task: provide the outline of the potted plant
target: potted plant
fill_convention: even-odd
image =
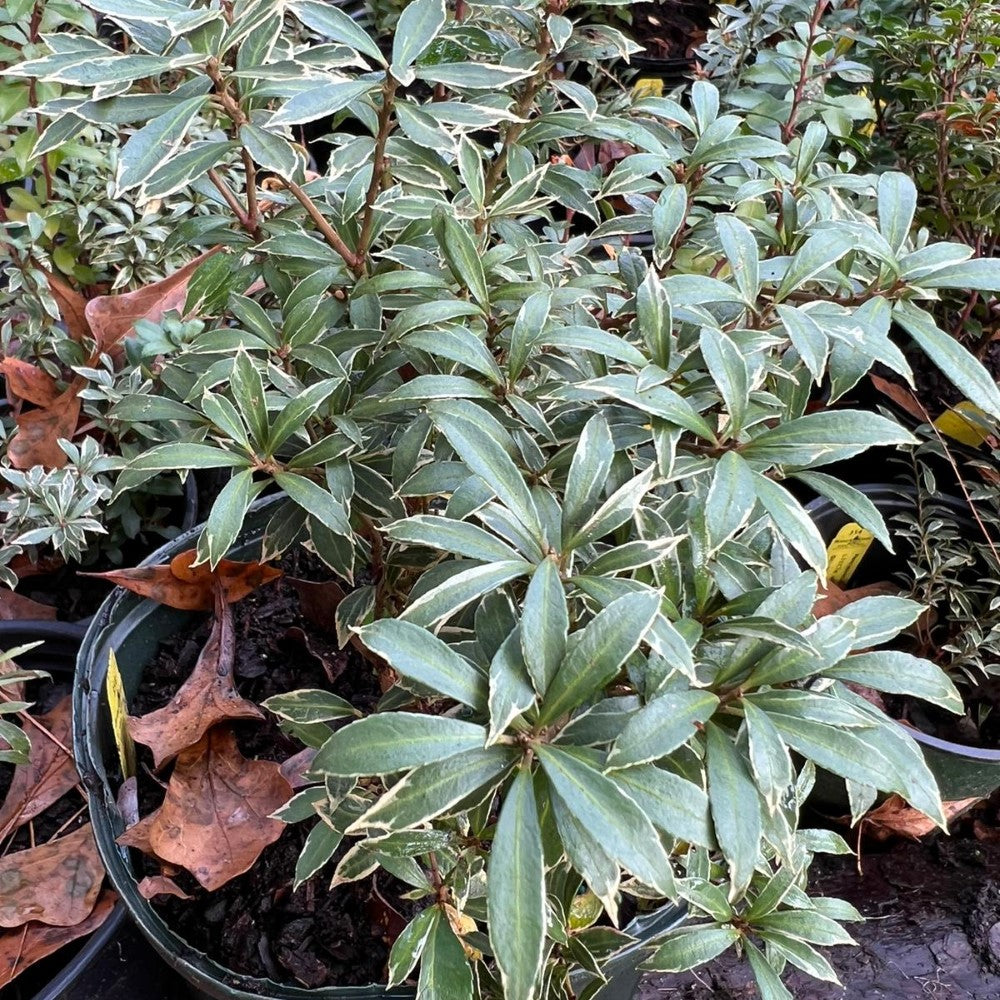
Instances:
[[[415,0],[402,11],[389,55],[336,7],[295,0],[285,21],[265,4],[230,10],[160,4],[134,17],[102,4],[143,51],[116,52],[70,34],[13,75],[67,83],[79,103],[41,106],[56,133],[84,113],[106,129],[150,77],[163,86],[120,154],[119,190],[209,178],[226,210],[180,229],[179,238],[227,247],[202,264],[198,322],[126,401],[156,409],[160,440],[117,476],[121,494],[162,473],[214,467],[233,471],[201,530],[125,581],[141,587],[166,575],[200,588],[221,648],[231,611],[211,593],[228,553],[263,563],[314,556],[341,589],[327,618],[344,645],[362,649],[386,691],[366,706],[289,693],[267,703],[304,744],[321,742],[308,785],[278,816],[312,823],[302,875],[332,862],[340,885],[377,870],[406,875],[419,910],[396,937],[393,980],[414,976],[423,995],[546,996],[596,992],[632,944],[612,925],[627,909],[686,903],[694,920],[679,931],[638,924],[653,969],[688,968],[736,944],[774,997],[785,960],[827,979],[834,973],[814,946],[850,940],[836,921],[856,917],[852,908],[804,892],[813,853],[846,848],[838,837],[798,827],[815,766],[901,795],[943,825],[939,794],[914,740],[841,681],[877,636],[904,630],[920,613],[916,602],[882,596],[814,622],[811,612],[827,561],[822,537],[785,483],[803,481],[882,537],[885,523],[863,493],[816,469],[874,447],[913,443],[899,424],[868,412],[810,408],[815,383],[839,399],[878,361],[908,377],[909,365],[889,335],[891,320],[984,411],[1000,415],[1000,392],[975,358],[939,330],[921,304],[943,287],[1000,287],[999,267],[910,233],[915,191],[904,175],[859,176],[826,155],[828,131],[794,104],[776,137],[750,115],[724,112],[715,86],[696,82],[685,103],[644,96],[616,118],[601,112],[604,95],[565,86],[557,64],[609,55],[610,42],[562,3],[447,8],[436,0]],[[119,594],[93,625],[76,686],[76,741],[107,866],[141,927],[201,989],[220,995],[301,995],[264,975],[244,976],[183,948],[138,887],[116,838],[125,833],[105,691],[109,647],[117,648],[132,698],[163,634],[188,630],[191,621]],[[638,148],[605,178],[561,162],[562,145],[613,137]],[[307,180],[294,126],[331,117],[332,155],[325,175]],[[158,760],[187,780],[223,722]],[[594,260],[594,240],[651,231],[653,250]],[[573,223],[612,193],[634,210],[583,233]],[[955,706],[955,687],[933,664],[920,663],[922,691]],[[412,756],[378,755],[379,726],[407,735]],[[454,784],[421,784],[447,761]],[[507,905],[525,906],[523,922],[495,918]],[[128,840],[164,823],[145,816]],[[274,488],[283,494],[258,510],[253,502]],[[136,93],[97,97],[134,81]]]
[[[71,741],[68,688],[83,628],[65,623],[3,621],[0,630],[7,651],[0,658],[0,839],[5,843],[1,865],[5,890],[0,937],[0,985],[40,1000],[55,1000],[102,960],[126,913],[112,892],[102,889],[104,874],[85,814],[85,800],[72,801],[79,780],[66,745]],[[26,693],[44,700],[44,714],[25,699]]]
[[[865,592],[896,593],[919,602],[927,609],[909,628],[884,644],[902,671],[913,655],[936,662],[956,682],[964,699],[957,716],[911,699],[895,699],[894,715],[905,720],[934,774],[944,799],[954,801],[989,795],[1000,785],[1000,753],[990,727],[996,632],[993,581],[997,569],[996,530],[998,522],[993,489],[962,483],[965,496],[943,493],[922,454],[927,445],[915,453],[909,472],[901,482],[858,487],[886,519],[891,544],[873,538],[847,515],[821,499],[807,506],[831,553],[831,582],[820,608],[833,608]]]

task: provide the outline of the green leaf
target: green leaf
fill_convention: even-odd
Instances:
[[[406,621],[429,628],[433,628],[445,621],[464,607],[484,596],[497,590],[505,584],[531,572],[532,564],[523,560],[493,562],[466,570],[456,574],[420,596],[409,605],[400,617]]]
[[[855,635],[852,642],[851,650],[865,650],[888,641],[917,621],[923,611],[923,606],[917,602],[904,598],[886,595],[866,598],[850,603],[837,612],[838,616],[852,623],[855,627]]]
[[[293,0],[292,9],[295,16],[307,26],[328,39],[348,46],[370,57],[381,65],[385,65],[385,60],[377,44],[355,20],[335,5],[314,0]]]
[[[536,985],[541,978],[546,932],[546,884],[541,831],[530,770],[522,767],[505,795],[489,856],[487,887],[487,899],[490,941],[500,970],[505,1000],[534,1000]]]
[[[142,199],[146,200],[165,197],[181,189],[221,163],[230,151],[235,148],[235,144],[228,141],[194,143],[173,156],[150,173],[142,185]],[[205,263],[225,259],[216,257]]]
[[[804,309],[783,304],[776,307],[778,315],[792,344],[817,384],[821,382],[824,375],[831,348],[830,339],[810,313]]]
[[[357,717],[359,713],[348,701],[328,691],[316,689],[300,689],[295,691],[270,697],[263,702],[263,706],[280,718],[303,724],[334,721]]]
[[[499,540],[496,536],[471,523],[435,515],[417,515],[389,525],[385,533],[393,540],[428,546],[472,559],[492,562],[519,560],[518,553]]]
[[[282,407],[270,429],[266,444],[268,453],[273,455],[289,437],[307,423],[336,388],[339,380],[335,379],[325,379],[306,388]]]
[[[616,771],[613,776],[616,783],[645,813],[654,825],[668,835],[678,840],[714,849],[716,843],[710,815],[708,797],[704,790],[693,782],[654,765],[648,764]]]
[[[760,285],[759,251],[756,240],[748,226],[735,215],[721,214],[715,216],[716,228],[725,253],[729,262],[732,276],[746,303],[755,305]]]
[[[991,292],[1000,291],[1000,262],[994,257],[977,257],[972,259],[956,263],[934,270],[931,274],[916,281],[921,287],[933,289],[942,288],[953,288]]]
[[[445,812],[466,798],[499,783],[519,759],[519,753],[510,747],[494,746],[465,752],[413,770],[395,784],[361,817],[344,832],[353,835],[372,828],[400,830],[418,826]]]
[[[727,451],[716,465],[705,503],[705,525],[712,549],[716,550],[735,535],[747,522],[757,501],[755,482],[751,469],[742,457],[735,451]]]
[[[544,541],[544,533],[535,503],[522,475],[500,442],[510,439],[497,420],[484,408],[465,400],[454,400],[449,402],[436,402],[428,405],[428,412],[436,426],[444,433],[452,447],[466,465],[487,484],[537,541]]]
[[[263,449],[269,437],[269,426],[263,382],[259,371],[248,353],[240,348],[235,357],[231,379],[232,391],[245,425],[249,429],[251,441],[257,448]]]
[[[567,539],[579,525],[592,514],[601,495],[614,457],[614,444],[605,415],[599,412],[588,421],[580,435],[574,451],[565,488],[562,519],[562,536]]]
[[[418,67],[415,75],[424,82],[462,89],[487,90],[506,88],[519,81],[531,76],[531,71],[512,67],[471,62],[424,64]]]
[[[254,483],[252,469],[246,469],[235,474],[220,492],[213,505],[204,528],[198,540],[197,551],[197,564],[207,562],[214,569],[236,541],[242,529],[247,510],[266,485],[266,481]]]
[[[568,553],[574,549],[600,540],[634,517],[640,505],[652,487],[657,470],[655,465],[650,465],[646,470],[620,487],[570,538],[563,543],[563,550]]]
[[[328,80],[321,82],[310,88],[294,95],[272,116],[268,123],[270,127],[274,127],[306,123],[332,115],[377,89],[377,84],[371,81],[351,80],[339,80],[332,77]]]
[[[432,905],[419,913],[404,929],[393,944],[388,961],[388,986],[391,988],[398,985],[408,978],[420,957],[428,939],[440,918],[441,909]]]
[[[819,465],[852,457],[873,446],[905,445],[916,444],[916,439],[898,423],[870,412],[847,410],[827,410],[809,414],[780,423],[757,436],[742,449],[741,453],[746,460],[777,465],[806,467]]]
[[[329,492],[303,476],[292,473],[276,473],[274,479],[278,486],[288,494],[289,498],[309,513],[328,529],[336,534],[350,537],[351,533],[350,523],[342,504]]]
[[[813,977],[839,985],[840,981],[830,963],[815,948],[799,939],[774,931],[762,931],[761,936],[776,953]]]
[[[651,267],[636,293],[636,314],[639,328],[654,363],[666,370],[670,365],[672,330],[672,314],[670,302],[665,289],[655,270]]]
[[[1000,419],[1000,391],[994,378],[978,360],[961,346],[954,338],[939,329],[929,314],[911,303],[898,301],[893,308],[893,316],[929,358],[964,396],[995,419]]]
[[[288,140],[251,123],[246,123],[239,128],[239,139],[254,161],[260,166],[286,180],[297,180],[304,165],[303,160]]]
[[[503,376],[495,359],[481,339],[469,329],[462,327],[449,327],[440,329],[417,331],[406,336],[401,343],[425,351],[435,356],[447,358],[483,375],[496,385],[503,384]]]
[[[516,718],[535,704],[536,693],[528,674],[521,647],[521,628],[519,624],[503,641],[491,661],[489,676],[489,707],[490,725],[488,743],[495,743]]]
[[[205,95],[182,101],[175,107],[150,121],[131,136],[120,152],[116,182],[116,195],[120,196],[124,192],[143,183],[166,160],[176,151],[188,129],[200,112],[206,101]]]
[[[578,707],[608,684],[619,672],[628,658],[639,646],[659,612],[662,596],[657,590],[626,595],[612,602],[595,616],[579,634],[547,690],[539,721],[544,725],[555,721]]]
[[[444,0],[414,0],[406,6],[397,23],[393,38],[391,73],[402,85],[410,85],[416,76],[410,68],[422,52],[426,50],[445,24],[446,16]]]
[[[750,376],[743,353],[733,340],[720,330],[704,326],[700,336],[700,348],[709,372],[724,401],[730,420],[730,434],[737,435],[743,428],[750,399]]]
[[[697,725],[710,719],[718,707],[719,699],[711,692],[694,689],[661,694],[633,715],[612,747],[607,759],[606,769],[625,768],[659,759],[672,752],[692,738],[697,730]]]
[[[157,471],[173,471],[189,469],[235,468],[249,466],[249,461],[246,456],[241,456],[210,445],[180,442],[159,445],[139,455],[129,463],[129,470],[150,472]]]
[[[469,291],[478,304],[485,309],[489,309],[489,293],[480,253],[467,229],[446,210],[442,209],[435,212],[432,219],[432,226],[436,240],[446,261],[456,280]]]
[[[788,751],[777,730],[771,722],[766,712],[759,709],[750,701],[742,702],[749,748],[749,760],[752,771],[770,813],[775,815],[795,779],[795,774]]]
[[[421,956],[417,992],[418,1000],[455,1000],[474,996],[472,970],[461,942],[452,929],[448,920],[439,915],[426,940]]]
[[[784,300],[791,292],[801,289],[854,248],[854,240],[850,235],[836,231],[825,231],[814,234],[806,240],[790,261],[786,272],[775,294],[775,303]]]
[[[853,945],[857,943],[835,920],[814,911],[797,909],[776,912],[757,918],[754,923],[755,929],[776,931],[804,941],[822,946]]]
[[[877,190],[878,204],[878,223],[880,232],[894,253],[898,254],[903,247],[910,232],[917,203],[917,191],[913,180],[906,174],[896,171],[887,171],[879,175]]]
[[[729,899],[734,900],[749,887],[759,856],[762,828],[761,803],[757,788],[744,759],[737,751],[727,731],[710,722],[705,725],[708,786],[708,792],[717,839],[728,864],[731,886]]]
[[[759,948],[750,941],[745,941],[745,948],[747,957],[756,981],[761,1000],[794,1000],[793,996],[782,983],[779,976]]]
[[[542,333],[538,341],[539,345],[557,347],[567,351],[588,351],[597,355],[615,359],[642,368],[648,361],[639,350],[621,337],[595,327],[584,326],[550,327]]]
[[[799,472],[795,477],[835,504],[861,526],[870,532],[890,553],[894,551],[889,533],[881,514],[872,501],[862,492],[832,476],[816,472]]]
[[[658,265],[669,260],[673,252],[673,242],[688,214],[689,193],[685,185],[675,183],[667,186],[660,194],[652,210],[652,231],[654,239],[654,252]]]
[[[542,335],[550,314],[552,296],[551,291],[545,290],[531,295],[526,299],[518,312],[511,334],[508,361],[508,378],[512,384],[518,379],[529,356],[531,348]]]
[[[806,561],[821,577],[825,579],[827,560],[826,545],[814,523],[799,503],[784,487],[770,479],[757,473],[753,473],[757,497],[772,519],[776,530]]]
[[[389,774],[440,761],[459,753],[483,747],[486,741],[485,727],[449,717],[393,711],[372,715],[352,723],[334,733],[318,753],[311,770],[320,773],[351,777]]]
[[[557,558],[547,556],[534,572],[525,595],[521,631],[521,644],[525,663],[536,690],[542,694],[546,691],[561,663],[565,654],[569,623],[569,613]]]
[[[433,690],[441,695],[480,710],[486,707],[487,686],[485,677],[473,666],[439,638],[418,625],[398,619],[381,619],[357,630],[361,641],[373,652],[387,660],[399,674]]]
[[[663,972],[681,972],[697,967],[719,956],[741,938],[740,932],[733,925],[683,927],[663,939],[657,939],[658,945],[655,951],[640,967],[645,970]]]
[[[549,804],[555,820],[561,847],[570,863],[587,885],[590,890],[600,901],[613,920],[617,920],[618,892],[620,881],[620,871],[618,865],[604,850],[583,824],[578,821],[556,794],[549,797]]]
[[[645,814],[613,781],[572,753],[552,745],[542,745],[537,751],[544,773],[561,802],[578,823],[594,837],[608,855],[643,883],[669,895],[673,880],[669,859],[652,824]]]
[[[311,878],[325,865],[330,861],[343,840],[343,834],[332,827],[322,820],[313,826],[307,837],[296,863],[293,891]]]
[[[944,671],[934,663],[901,651],[882,650],[849,656],[837,665],[824,671],[824,675],[859,684],[885,692],[910,695],[932,703],[956,714],[964,713],[964,704],[960,693]]]

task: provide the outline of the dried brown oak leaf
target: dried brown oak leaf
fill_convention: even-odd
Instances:
[[[0,926],[11,928],[33,921],[51,925],[70,926],[80,923],[94,910],[105,874],[91,828],[89,824],[56,840],[0,858]]]
[[[214,247],[195,258],[182,268],[158,282],[127,293],[99,296],[87,301],[85,309],[86,320],[100,352],[108,352],[133,333],[135,322],[143,319],[157,322],[170,310],[182,310],[187,296],[188,283],[199,266],[222,247]]]
[[[71,697],[66,695],[49,713],[34,717],[39,725],[51,735],[46,736],[36,727],[32,727],[30,753],[28,763],[16,767],[0,811],[0,841],[10,832],[40,814],[79,782],[73,759],[68,751],[72,741],[71,718]]]
[[[185,900],[189,900],[193,898],[179,887],[171,878],[164,876],[147,876],[140,881],[137,886],[139,892],[145,899],[149,900],[161,895],[169,895]]]
[[[83,377],[76,377],[69,387],[57,396],[46,406],[21,412],[15,417],[17,429],[8,441],[7,450],[11,464],[17,469],[27,469],[39,464],[46,469],[60,468],[68,461],[67,456],[58,445],[58,439],[71,440],[76,432],[82,404],[78,394],[84,383]]]
[[[128,716],[129,733],[135,741],[151,748],[157,769],[176,757],[181,751],[197,743],[208,730],[227,719],[263,719],[263,713],[255,704],[241,697],[235,687],[233,671],[236,648],[235,633],[231,608],[219,591],[217,597],[215,618],[212,631],[191,674],[166,706],[140,717]]]
[[[57,381],[49,374],[31,363],[12,357],[7,357],[0,360],[0,370],[4,376],[8,397],[11,401],[24,400],[36,406],[45,407],[51,406],[60,394]]]
[[[72,339],[78,343],[82,343],[84,339],[90,336],[90,330],[85,313],[87,302],[83,296],[55,274],[45,271],[50,290],[56,302],[63,320]]]
[[[921,812],[907,804],[900,796],[893,794],[877,807],[866,814],[863,820],[865,830],[879,840],[885,840],[894,835],[902,836],[917,841],[937,828],[933,820]],[[981,800],[977,796],[960,800],[946,801],[942,803],[944,816],[948,824]]]
[[[880,582],[858,587],[846,589],[839,587],[836,583],[829,581],[824,589],[820,589],[817,599],[813,607],[813,614],[817,618],[836,613],[848,605],[864,598],[878,596],[899,595],[899,587],[895,586],[888,582]]]
[[[65,945],[98,929],[112,912],[117,898],[113,891],[107,890],[100,897],[90,914],[83,921],[71,926],[54,926],[32,922],[25,926],[0,935],[0,988],[4,987],[33,964],[53,953]]]
[[[215,605],[215,589],[217,585],[221,587],[227,602],[232,603],[241,599],[256,589],[282,576],[280,569],[259,562],[239,562],[222,559],[213,572],[207,563],[192,568],[197,552],[191,549],[177,555],[166,565],[139,567],[102,573],[79,574],[107,580],[114,584],[168,606],[182,610],[212,610]]]
[[[56,620],[56,608],[50,605],[42,604],[13,591],[3,588],[0,592],[0,620],[18,620]]]
[[[198,744],[180,753],[171,776],[163,805],[154,815],[148,830],[151,849],[157,857],[188,870],[207,890],[214,890],[251,868],[262,851],[281,836],[285,824],[269,817],[292,796],[292,787],[275,762],[244,759],[231,728],[223,726],[211,730]]]

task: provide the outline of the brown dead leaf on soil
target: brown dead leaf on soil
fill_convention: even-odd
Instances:
[[[935,822],[923,813],[909,805],[898,795],[893,794],[877,807],[866,814],[862,821],[865,831],[879,840],[886,840],[893,836],[902,836],[915,841],[937,829]],[[943,812],[948,825],[982,799],[973,797],[965,799],[943,802]]]
[[[4,588],[0,591],[0,620],[13,621],[36,620],[55,620],[57,615],[56,608],[50,605],[42,604],[8,589]]]
[[[63,320],[72,339],[79,344],[91,334],[85,313],[87,302],[82,295],[55,274],[43,270],[46,275],[50,290],[56,302]]]
[[[155,856],[150,839],[150,832],[157,813],[154,812],[127,827],[124,832],[117,837],[116,841],[119,845],[135,849],[146,855]]]
[[[927,422],[927,414],[913,393],[901,385],[871,374],[870,380],[875,389],[890,399],[911,416],[921,422]]]
[[[116,893],[107,889],[100,897],[89,915],[79,923],[68,927],[47,925],[34,922],[0,935],[0,988],[4,987],[33,964],[53,953],[65,945],[98,929],[112,912],[117,899]]]
[[[150,900],[157,896],[168,895],[182,899],[189,900],[194,898],[179,887],[171,878],[164,876],[147,876],[140,881],[137,886],[139,892],[145,899]]]
[[[208,890],[214,890],[251,868],[262,851],[281,836],[285,824],[269,817],[289,800],[293,789],[275,762],[244,759],[231,728],[222,725],[210,731],[198,744],[183,751],[178,757],[169,782],[164,803],[154,815],[149,829],[151,850],[157,857],[185,868]]]
[[[86,303],[85,312],[86,320],[100,352],[109,352],[133,332],[136,321],[145,319],[156,323],[170,310],[183,310],[190,279],[199,266],[222,247],[218,246],[203,253],[175,272],[160,281],[128,293],[98,296]]]
[[[104,871],[91,828],[89,824],[56,840],[0,858],[0,887],[4,888],[0,901],[0,926],[9,928],[20,926],[30,921],[59,926],[71,926],[80,923],[93,911],[104,879]]]
[[[8,397],[11,401],[24,400],[36,406],[43,407],[51,406],[60,394],[57,381],[45,371],[35,365],[13,357],[5,357],[0,362],[0,368],[5,380]]]
[[[149,747],[153,752],[155,768],[159,769],[185,749],[197,743],[209,729],[221,722],[231,719],[263,719],[263,713],[255,704],[242,698],[236,691],[233,672],[236,647],[232,611],[219,590],[212,632],[191,674],[166,706],[141,717],[128,716],[128,726],[132,739]]]
[[[71,697],[67,695],[48,713],[34,717],[39,725],[51,734],[54,739],[46,737],[36,728],[32,735],[29,763],[15,767],[12,780],[0,810],[0,839],[26,822],[39,815],[80,781],[72,757],[62,747],[70,748],[72,739],[71,720]]]
[[[335,611],[345,596],[344,590],[335,580],[317,582],[288,577],[286,581],[296,591],[302,612],[306,619],[328,634],[336,636]]]
[[[228,603],[238,601],[256,589],[282,576],[281,569],[262,563],[221,560],[214,572],[207,563],[194,568],[192,564],[196,557],[196,551],[191,549],[177,555],[166,565],[139,567],[102,573],[84,573],[79,575],[103,579],[140,595],[181,610],[212,610],[215,605],[215,587],[221,586]]]

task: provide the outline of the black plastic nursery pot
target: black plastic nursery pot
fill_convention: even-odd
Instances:
[[[86,995],[73,992],[75,986],[92,979],[112,950],[126,915],[125,907],[119,903],[99,928],[86,938],[70,944],[28,969],[5,989],[4,996],[30,998],[34,1000],[65,1000],[69,997]],[[0,649],[6,650],[41,640],[44,644],[18,657],[18,665],[25,669],[35,669],[47,671],[55,680],[68,681],[72,678],[77,653],[85,630],[84,625],[42,620],[20,620],[16,621],[0,621]]]
[[[307,989],[233,973],[181,939],[139,893],[129,851],[115,843],[125,826],[116,804],[117,752],[113,739],[105,683],[110,651],[114,651],[129,703],[136,693],[143,673],[162,640],[190,627],[194,614],[175,610],[117,588],[107,599],[89,627],[80,649],[73,695],[73,737],[78,769],[90,796],[90,811],[96,840],[109,878],[139,929],[167,964],[184,978],[195,993],[220,1000],[384,1000],[413,997],[413,990],[379,985]],[[684,909],[671,905],[637,918],[626,929],[641,941],[623,952],[611,962],[611,977],[594,1000],[631,1000],[638,985],[641,942],[684,921]],[[231,552],[230,558],[247,560],[258,556],[265,526],[274,504],[284,499],[281,495],[263,498],[250,510],[245,531]],[[149,557],[142,565],[161,564],[196,544],[201,525],[171,541]]]
[[[935,776],[943,799],[949,801],[988,795],[1000,787],[1000,749],[980,748],[938,738],[906,726],[906,732],[918,742],[928,765]],[[844,584],[857,586],[884,580],[900,567],[900,557],[889,552],[876,540],[872,540]],[[914,510],[916,493],[914,489],[888,484],[869,484],[856,487],[870,499],[888,523],[891,516]],[[835,540],[842,529],[853,523],[851,517],[830,501],[820,498],[807,505],[806,509],[828,547]],[[936,496],[935,503],[953,509],[958,520],[971,534],[980,530],[963,499],[955,497]]]

